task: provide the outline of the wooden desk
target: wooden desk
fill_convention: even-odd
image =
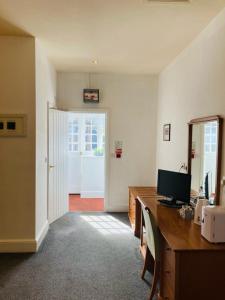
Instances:
[[[183,220],[179,215],[177,209],[169,208],[160,205],[158,199],[163,197],[157,196],[155,187],[129,187],[129,216],[136,236],[140,238],[140,233],[141,207],[139,199],[150,209],[158,224],[161,235],[162,246],[161,249],[161,263],[160,286],[160,292],[159,299],[176,300],[214,300],[225,299],[225,244],[212,244],[206,241],[201,235],[199,226],[190,221]]]

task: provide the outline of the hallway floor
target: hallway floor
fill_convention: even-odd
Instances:
[[[110,214],[108,213],[68,213],[58,220],[51,224],[49,232],[38,253],[32,254],[0,254],[0,299],[9,300],[116,300],[146,300],[149,294],[149,285],[140,278],[141,270],[143,263],[139,250],[139,240],[135,238],[128,222],[127,214],[119,213]],[[146,278],[149,283],[150,275],[147,274]]]
[[[90,211],[99,212],[103,212],[104,210],[104,199],[102,198],[81,198],[80,195],[76,194],[70,194],[69,197],[69,211],[72,212],[86,212]]]

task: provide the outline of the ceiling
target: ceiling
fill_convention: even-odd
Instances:
[[[23,35],[31,35],[37,37],[42,43],[45,48],[50,59],[58,70],[71,71],[139,73],[146,74],[159,72],[175,58],[203,29],[225,6],[225,0],[192,0],[188,3],[168,3],[151,2],[145,0],[38,0],[0,0],[0,34]],[[97,60],[97,64],[93,63],[92,60]]]

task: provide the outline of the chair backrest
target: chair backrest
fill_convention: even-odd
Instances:
[[[144,204],[142,204],[142,210],[144,218],[146,233],[146,237],[147,245],[153,257],[156,261],[159,261],[160,257],[160,248],[159,250],[160,244],[159,231],[154,217],[148,207],[144,206]]]

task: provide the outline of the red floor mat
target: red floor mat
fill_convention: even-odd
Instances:
[[[104,199],[102,198],[80,198],[80,195],[69,195],[69,211],[73,212],[76,211],[104,211]]]

